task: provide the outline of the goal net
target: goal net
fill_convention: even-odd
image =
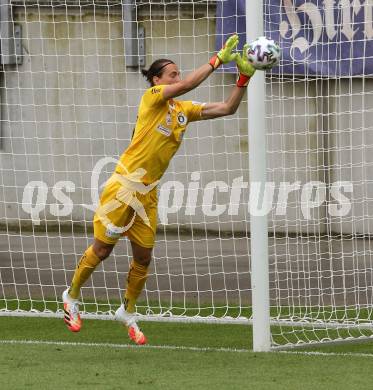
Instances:
[[[270,0],[264,6],[265,35],[275,38],[283,49],[281,64],[266,75],[267,184],[264,190],[271,201],[267,204],[256,203],[255,185],[249,185],[247,100],[243,101],[235,115],[189,125],[181,147],[173,159],[159,186],[158,230],[149,277],[136,309],[143,319],[225,322],[251,324],[250,212],[268,214],[271,341],[276,346],[332,341],[371,336],[372,268],[370,234],[372,193],[370,183],[373,159],[370,154],[373,98],[371,37],[372,8],[369,2]],[[2,35],[1,110],[0,191],[0,315],[62,315],[61,293],[69,284],[79,258],[93,240],[92,219],[102,186],[110,176],[120,155],[130,142],[140,99],[147,85],[139,70],[159,58],[170,58],[178,64],[183,75],[206,63],[229,29],[240,32],[241,46],[244,40],[244,1],[114,1],[109,0],[49,1],[0,1],[0,7],[9,18],[1,21],[9,37]],[[81,308],[86,317],[109,319],[120,303],[131,258],[130,242],[123,238],[82,289]],[[235,84],[235,70],[227,67],[208,78],[201,86],[181,99],[209,102],[225,100]],[[229,4],[230,13],[225,14],[224,5]]]

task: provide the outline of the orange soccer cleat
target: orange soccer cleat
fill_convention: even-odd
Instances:
[[[147,339],[146,337],[138,326],[136,322],[135,315],[130,313],[125,310],[122,304],[115,313],[115,319],[121,322],[126,326],[128,330],[128,337],[138,345],[143,345],[147,343]]]
[[[79,301],[70,297],[67,290],[65,290],[62,295],[63,302],[64,306],[64,321],[66,324],[68,329],[73,332],[79,332],[81,328],[82,323],[79,312]]]
[[[147,341],[146,337],[143,333],[139,328],[136,323],[135,323],[128,327],[128,334],[129,338],[133,341],[138,345],[143,345],[147,343]]]

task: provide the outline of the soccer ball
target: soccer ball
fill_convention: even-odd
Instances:
[[[267,38],[263,36],[258,38],[250,43],[246,53],[248,61],[258,70],[266,70],[270,69],[274,66],[279,62],[281,50],[278,44],[273,40]]]

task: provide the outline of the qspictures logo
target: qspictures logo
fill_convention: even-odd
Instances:
[[[305,220],[312,220],[319,207],[325,207],[327,214],[332,217],[346,217],[352,209],[350,195],[353,191],[353,184],[348,181],[338,181],[327,184],[321,181],[265,183],[254,182],[250,184],[243,180],[243,176],[236,177],[229,183],[222,180],[216,180],[203,184],[203,173],[196,171],[190,173],[187,183],[176,180],[166,180],[159,186],[158,217],[161,223],[165,225],[169,223],[170,215],[183,212],[186,216],[193,216],[200,212],[205,219],[210,217],[247,215],[259,216],[271,213],[277,216],[286,216],[290,208],[297,207],[300,211],[299,217]],[[106,182],[100,184],[100,179],[107,170],[108,166],[116,165],[120,162],[113,158],[108,157],[98,160],[91,173],[90,190],[91,204],[74,203],[70,195],[75,192],[77,187],[73,181],[58,181],[51,188],[44,181],[31,181],[24,187],[22,199],[22,210],[31,217],[33,224],[39,225],[45,214],[49,213],[57,217],[67,217],[72,215],[75,209],[82,208],[101,214],[103,223],[111,230],[107,234],[121,234],[132,226],[134,219],[128,222],[127,226],[117,226],[110,221],[108,214],[125,204],[134,210],[134,218],[138,215],[146,224],[150,223],[144,207],[136,194],[147,194],[160,183],[156,182],[149,185],[143,184],[142,180],[147,172],[142,168],[130,173],[126,170],[124,175],[115,174]],[[114,181],[119,186],[113,200],[101,205],[99,196],[105,186]]]

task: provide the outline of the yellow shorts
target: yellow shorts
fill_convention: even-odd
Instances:
[[[110,181],[105,187],[100,198],[100,204],[94,216],[94,237],[103,242],[110,244],[116,244],[120,237],[127,236],[129,240],[145,248],[153,248],[155,240],[157,221],[157,191],[156,187],[146,194],[135,193],[136,203],[142,205],[142,211],[135,212],[133,207],[128,205],[134,197],[127,194],[126,203],[117,199],[120,197],[123,201],[123,197],[118,196],[118,190],[123,189],[121,183],[114,181]],[[144,216],[143,212],[145,212],[145,220],[140,215]]]

